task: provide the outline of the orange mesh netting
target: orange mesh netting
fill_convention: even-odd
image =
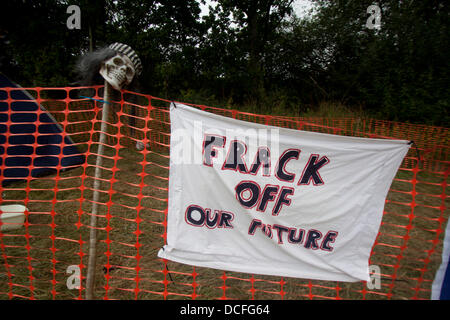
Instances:
[[[444,128],[376,120],[347,118],[343,119],[299,118],[252,114],[233,110],[193,105],[205,111],[261,124],[349,136],[414,140],[418,147],[420,162],[415,148],[411,148],[396,177],[387,198],[382,224],[370,257],[370,264],[377,267],[374,275],[380,279],[379,286],[369,286],[364,282],[350,283],[264,276],[193,267],[159,259],[156,252],[164,245],[166,237],[170,126],[169,107],[170,101],[146,95],[124,91],[111,102],[112,113],[107,123],[105,151],[101,168],[97,221],[98,236],[95,296],[100,299],[430,299],[433,278],[441,260],[443,234],[449,215],[449,131]],[[103,86],[84,88],[27,88],[28,92],[59,122],[64,137],[70,137],[86,160],[83,164],[70,167],[57,166],[51,174],[36,178],[29,175],[13,183],[1,186],[0,205],[20,204],[26,207],[24,224],[19,229],[0,231],[0,299],[84,299],[89,240],[90,220],[93,204],[94,176],[101,122]],[[69,265],[79,269],[82,279],[80,288],[68,289]],[[4,151],[10,146],[12,111],[1,111],[7,115]],[[2,101],[10,106],[15,101],[13,93],[18,88],[3,88],[7,98]],[[4,173],[7,153],[3,151],[1,168]],[[28,145],[35,150],[40,146],[37,138]],[[33,169],[37,156],[34,150],[29,170]],[[10,223],[2,218],[0,226]],[[63,154],[53,156],[61,160]],[[41,124],[38,116],[35,125]]]

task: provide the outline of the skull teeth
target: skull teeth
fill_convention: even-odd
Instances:
[[[116,78],[119,83],[121,83],[126,80],[125,74],[124,72],[120,72],[120,71],[113,70],[112,72],[111,70],[111,77]]]

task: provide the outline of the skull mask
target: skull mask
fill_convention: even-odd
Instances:
[[[108,60],[104,61],[101,66],[100,73],[105,80],[116,90],[121,90],[125,86],[131,83],[135,74],[135,69],[133,64],[131,60],[125,55],[118,54]]]

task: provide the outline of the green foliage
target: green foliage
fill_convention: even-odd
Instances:
[[[185,99],[189,102],[250,109],[256,112],[290,115],[300,115],[310,112],[334,111],[322,105],[346,106],[346,110],[363,109],[364,114],[385,119],[448,126],[450,122],[448,113],[450,100],[449,89],[449,1],[387,0],[379,3],[381,10],[381,27],[375,30],[367,28],[367,7],[373,4],[372,0],[344,0],[336,1],[314,0],[314,13],[304,17],[292,16],[292,0],[212,0],[209,15],[201,17],[200,1],[192,0],[102,0],[93,2],[85,0],[11,0],[2,5],[0,16],[0,37],[7,42],[0,47],[1,70],[15,80],[25,86],[62,86],[74,82],[73,66],[77,58],[91,48],[95,49],[116,42],[125,42],[137,51],[144,65],[144,71],[140,78],[141,91],[172,99]],[[67,6],[75,3],[81,7],[82,30],[67,30]]]
[[[449,4],[445,1],[385,1],[380,5],[382,9],[381,29],[372,31],[364,25],[368,15],[363,14],[372,1],[347,1],[330,2],[318,1],[320,9],[316,19],[312,21],[314,28],[321,30],[319,34],[325,34],[328,39],[327,44],[334,51],[328,67],[320,71],[327,77],[327,81],[319,81],[328,93],[330,98],[349,104],[364,104],[367,111],[386,119],[449,126],[448,102],[450,98],[447,84],[450,67],[448,58],[449,30]]]

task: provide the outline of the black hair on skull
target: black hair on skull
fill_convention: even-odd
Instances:
[[[106,47],[95,51],[87,53],[79,58],[76,64],[75,68],[78,78],[77,84],[82,86],[99,85],[103,84],[104,80],[99,73],[100,67],[101,69],[102,62],[111,58],[117,54],[117,52],[110,48]]]
[[[77,75],[77,81],[73,83],[73,85],[80,86],[85,86],[102,85],[106,82],[99,72],[103,62],[113,57],[118,54],[123,55],[122,53],[108,47],[104,47],[95,51],[86,53],[78,59],[74,70]],[[131,117],[127,117],[129,122],[131,136],[135,136],[136,130],[134,129],[137,115],[137,110],[134,104],[129,105]],[[140,85],[137,79],[136,75],[127,87],[129,91],[140,92]],[[132,95],[126,100],[135,104],[139,103],[139,95]],[[121,99],[121,93],[113,89],[112,94],[113,99]]]

